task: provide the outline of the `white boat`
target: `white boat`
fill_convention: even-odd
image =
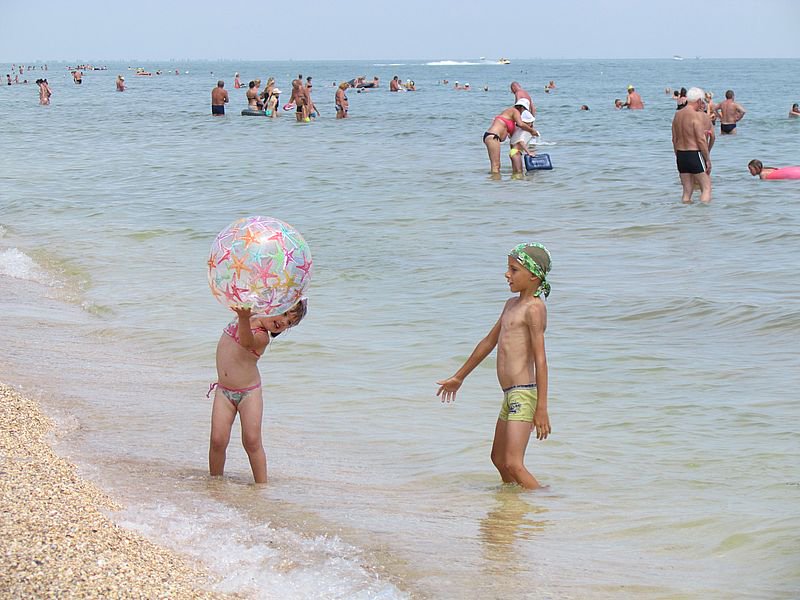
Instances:
[[[497,60],[498,64],[502,64],[506,65],[510,64],[511,61],[509,59],[505,58],[501,58]]]
[[[678,55],[673,55],[673,60],[682,61],[683,59],[684,58]]]

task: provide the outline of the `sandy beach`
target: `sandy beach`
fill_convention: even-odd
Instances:
[[[23,396],[7,385],[0,383],[0,536],[3,555],[0,559],[0,596],[14,598],[74,597],[85,598],[213,598],[226,597],[205,592],[212,582],[200,565],[191,564],[188,560],[114,524],[107,514],[119,507],[98,488],[78,476],[74,465],[59,457],[47,443],[47,433],[53,427],[50,419],[42,413],[37,403]]]

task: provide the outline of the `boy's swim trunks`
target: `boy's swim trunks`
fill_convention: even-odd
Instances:
[[[525,421],[532,422],[538,399],[536,384],[528,384],[526,385],[513,386],[504,389],[504,398],[499,417],[499,419],[506,421]]]

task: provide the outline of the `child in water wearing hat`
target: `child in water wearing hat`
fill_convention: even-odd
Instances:
[[[551,432],[547,409],[548,389],[548,374],[544,340],[547,318],[544,299],[550,294],[550,286],[546,279],[551,267],[551,257],[544,245],[538,243],[518,244],[509,252],[505,276],[511,291],[519,296],[507,300],[498,321],[491,330],[477,345],[462,367],[452,376],[436,383],[440,386],[437,395],[445,402],[454,401],[458,390],[466,377],[485,359],[494,348],[498,348],[496,366],[498,380],[504,394],[502,405],[496,425],[491,457],[504,483],[516,483],[529,490],[541,487],[538,481],[524,466],[524,457],[531,432],[535,427],[537,440],[545,440]]]

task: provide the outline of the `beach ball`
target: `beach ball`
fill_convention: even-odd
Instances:
[[[228,307],[248,307],[253,309],[253,313],[274,316],[286,312],[303,296],[312,275],[312,258],[308,245],[296,229],[283,221],[270,217],[253,216],[240,219],[222,230],[213,241],[208,262],[208,279],[212,294],[219,302]]]

